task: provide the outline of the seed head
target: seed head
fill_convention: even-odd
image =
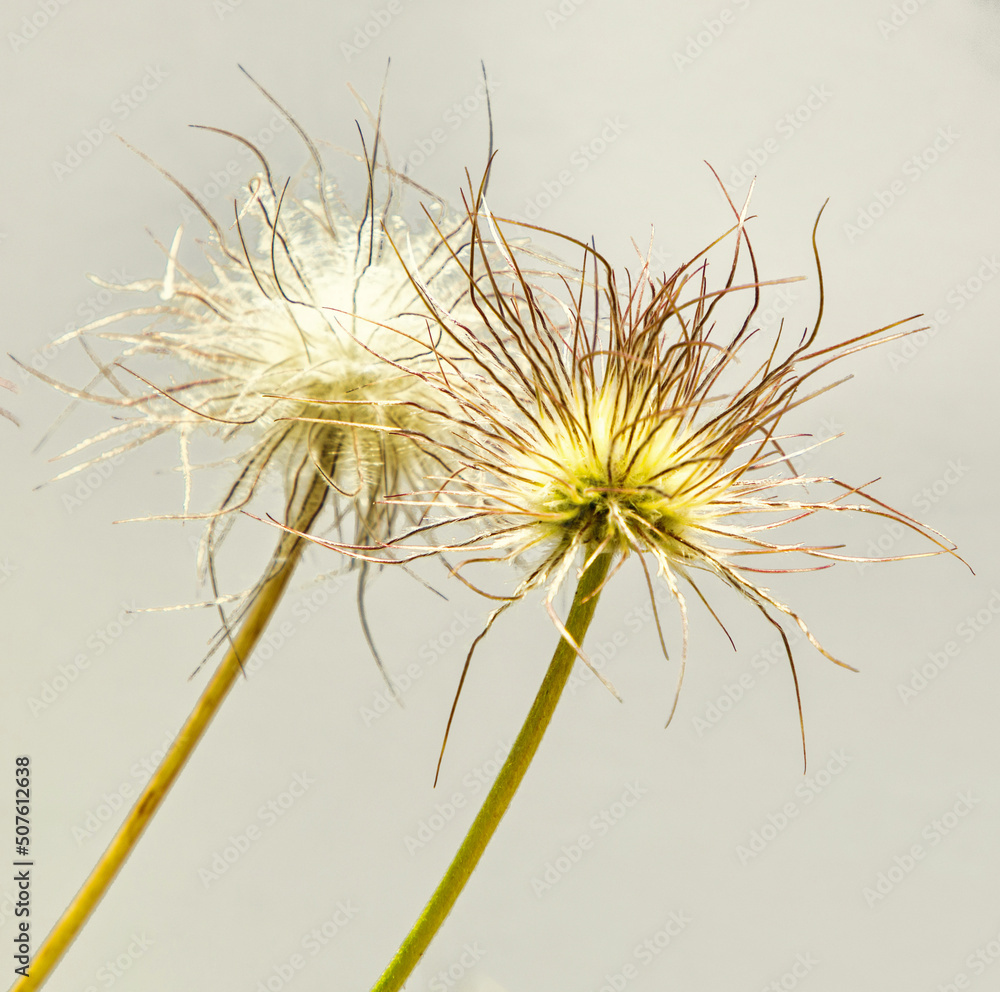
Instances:
[[[907,333],[905,320],[828,345],[817,343],[823,312],[823,285],[814,227],[813,246],[820,286],[820,305],[813,327],[784,348],[782,328],[765,344],[754,320],[762,286],[742,211],[731,204],[736,222],[729,232],[671,274],[655,277],[645,257],[637,278],[621,290],[611,266],[594,248],[558,234],[584,251],[584,277],[547,296],[528,284],[500,226],[481,201],[469,213],[473,246],[467,271],[472,300],[487,334],[440,318],[441,338],[468,348],[471,358],[460,366],[442,356],[440,369],[418,374],[442,394],[437,408],[458,409],[447,454],[462,467],[431,492],[400,497],[399,502],[458,507],[473,535],[446,548],[465,555],[454,570],[462,574],[471,564],[501,560],[519,563],[523,574],[515,591],[490,619],[535,588],[545,589],[545,605],[559,629],[568,636],[551,603],[566,576],[604,552],[640,561],[652,594],[650,563],[665,582],[680,611],[686,657],[688,588],[714,613],[700,586],[706,572],[751,602],[780,633],[795,671],[783,620],[794,621],[816,648],[833,661],[800,616],[755,579],[756,574],[822,569],[836,562],[871,560],[845,552],[840,545],[779,541],[775,530],[817,515],[865,514],[888,518],[918,533],[935,547],[896,559],[954,551],[940,535],[880,501],[867,488],[830,477],[799,474],[795,459],[819,445],[794,446],[801,434],[780,433],[790,413],[836,384],[818,378],[834,362]],[[723,279],[712,285],[709,256],[726,237],[733,239]],[[412,541],[454,519],[443,517],[410,534]],[[747,307],[734,319],[732,302],[743,298]],[[749,261],[745,282],[737,281],[742,259]],[[803,565],[780,563],[791,554],[806,559]],[[438,550],[414,546],[414,557]],[[550,304],[554,295],[562,297],[562,311]]]
[[[214,581],[213,555],[234,520],[271,473],[283,477],[284,509],[275,516],[287,526],[307,530],[324,505],[333,507],[336,526],[351,520],[354,544],[384,544],[393,533],[394,518],[408,509],[384,501],[385,494],[426,486],[425,476],[450,471],[444,449],[426,444],[447,422],[434,407],[443,397],[414,372],[431,371],[450,347],[438,338],[432,313],[424,301],[474,320],[464,268],[453,261],[468,233],[468,220],[436,202],[430,212],[437,223],[412,228],[396,211],[401,194],[414,184],[379,161],[378,118],[372,153],[360,157],[368,174],[368,192],[360,211],[349,208],[328,178],[318,151],[294,120],[288,118],[308,147],[312,163],[298,184],[277,182],[263,154],[246,140],[222,131],[251,150],[261,165],[233,206],[230,234],[185,187],[168,175],[207,220],[211,235],[203,248],[210,275],[191,274],[179,260],[183,227],[167,249],[164,276],[108,288],[156,296],[151,303],[109,316],[75,332],[99,369],[93,383],[81,390],[41,377],[74,397],[111,406],[121,422],[63,453],[72,456],[95,444],[105,449],[56,478],[76,473],[166,433],[179,439],[185,488],[182,517],[207,520],[200,567]],[[221,502],[205,513],[191,510],[191,440],[206,431],[228,441],[233,475]],[[98,359],[87,340],[115,340],[120,350],[111,362]],[[123,326],[125,320],[145,322],[137,331]],[[310,499],[316,511],[305,521],[302,515]],[[327,490],[317,504],[316,484]]]

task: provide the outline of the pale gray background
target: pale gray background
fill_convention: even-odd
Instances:
[[[902,360],[899,343],[853,361],[856,379],[801,413],[796,426],[821,436],[846,430],[809,468],[878,483],[875,493],[949,534],[978,573],[946,557],[794,577],[773,584],[807,616],[830,649],[863,670],[854,676],[797,646],[814,775],[840,750],[850,761],[806,804],[791,683],[784,663],[758,670],[774,632],[723,592],[714,599],[740,644],[735,656],[708,616],[696,612],[688,679],[674,726],[663,732],[675,670],[660,657],[651,624],[633,632],[625,615],[646,596],[637,569],[622,573],[601,603],[589,644],[628,640],[606,669],[626,699],[620,706],[592,681],[567,697],[507,822],[409,987],[426,990],[476,942],[483,953],[460,988],[511,992],[596,991],[631,963],[629,989],[758,990],[780,981],[814,991],[934,990],[964,974],[975,990],[1000,982],[997,636],[1000,607],[995,499],[997,319],[1000,279],[969,284],[998,245],[996,108],[1000,94],[1000,10],[972,0],[821,5],[782,0],[668,4],[581,1],[557,24],[542,3],[466,4],[403,0],[364,51],[343,51],[383,3],[68,2],[46,20],[42,4],[15,0],[2,13],[3,205],[0,238],[4,347],[25,359],[86,317],[90,273],[159,274],[162,258],[143,228],[169,242],[179,218],[180,196],[111,137],[61,180],[52,167],[100,118],[200,191],[235,155],[223,139],[186,128],[203,122],[255,135],[272,113],[235,67],[241,62],[283,100],[313,136],[355,149],[357,108],[345,82],[375,102],[391,55],[385,134],[398,158],[443,126],[448,137],[413,175],[450,197],[485,158],[485,107],[452,130],[448,109],[477,91],[482,57],[493,81],[497,149],[493,210],[517,214],[565,169],[573,175],[540,220],[597,243],[618,265],[632,264],[653,223],[665,266],[697,249],[730,221],[705,159],[725,178],[770,138],[774,151],[757,170],[755,240],[765,277],[813,273],[807,236],[819,204],[831,197],[821,236],[828,286],[828,342],[922,311],[947,317]],[[436,752],[471,627],[448,652],[433,654],[442,632],[482,618],[487,606],[434,574],[452,598],[447,604],[398,573],[374,586],[371,610],[393,671],[417,661],[423,677],[369,727],[362,713],[381,689],[345,586],[306,624],[297,619],[332,558],[311,552],[281,611],[294,637],[235,692],[131,862],[50,983],[51,990],[259,988],[344,901],[358,909],[348,926],[293,979],[295,989],[367,989],[430,893],[473,812],[468,780],[518,728],[556,639],[538,603],[526,603],[494,631],[471,676],[437,795],[430,790]],[[18,412],[20,430],[0,419],[4,461],[0,554],[5,645],[1,707],[3,822],[9,823],[13,754],[33,756],[35,845],[34,934],[40,940],[113,835],[110,821],[86,839],[78,832],[180,725],[208,674],[187,681],[215,624],[205,612],[139,616],[103,651],[96,639],[125,606],[147,607],[195,600],[191,527],[111,521],[181,507],[176,447],[169,440],[135,453],[69,513],[73,482],[32,490],[56,470],[44,460],[109,421],[102,410],[80,410],[40,455],[30,452],[63,405],[50,389],[31,381],[3,404]],[[230,585],[250,580],[272,537],[248,526],[226,560]],[[263,836],[218,880],[206,885],[198,872],[253,823]],[[531,881],[585,832],[594,847],[541,897]],[[959,649],[943,672],[905,705],[898,688],[951,639]],[[916,843],[927,856],[872,908],[863,892]],[[759,856],[744,865],[736,851],[789,802],[798,814]],[[404,843],[456,791],[467,806],[414,855]],[[905,191],[870,229],[852,240],[845,227],[896,179]],[[708,733],[694,722],[747,671],[755,684]],[[315,782],[271,828],[257,816],[299,773]],[[633,955],[674,913],[692,921],[649,965]],[[636,782],[643,799],[604,837],[590,823]],[[36,716],[28,706],[82,652],[90,665]],[[572,158],[611,118],[622,132],[584,172]],[[970,792],[979,801],[938,844],[931,825]],[[793,327],[813,319],[814,280],[794,286]],[[68,347],[45,370],[80,383],[87,365]],[[278,172],[298,168],[304,154],[287,136],[272,146]],[[937,161],[915,181],[905,163],[953,135]],[[813,93],[827,95],[796,131],[778,125]],[[126,117],[112,108],[145,78],[159,81]],[[708,23],[722,29],[689,65],[676,62]],[[9,976],[10,903],[0,903],[3,973]],[[25,46],[10,40],[35,14],[42,26]],[[982,630],[966,642],[958,626],[984,609]],[[131,966],[118,978],[101,968],[119,956]],[[790,976],[797,959],[818,961],[803,978]],[[920,510],[921,491],[938,486],[934,503]],[[346,193],[362,192],[356,171],[348,171]],[[135,934],[152,943],[130,961]],[[859,548],[882,533],[857,529]],[[225,215],[229,190],[210,201]],[[202,479],[206,501],[221,481]]]

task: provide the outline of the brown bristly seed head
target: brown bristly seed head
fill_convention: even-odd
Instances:
[[[695,573],[710,573],[754,605],[781,634],[794,676],[794,662],[782,619],[792,620],[823,655],[840,663],[819,644],[801,617],[750,576],[829,567],[839,561],[895,560],[955,551],[941,535],[886,505],[860,486],[794,471],[794,453],[785,450],[779,429],[790,412],[835,385],[815,378],[835,361],[919,329],[904,320],[827,346],[817,343],[823,312],[823,284],[814,226],[813,245],[821,299],[814,326],[783,352],[780,329],[764,353],[745,361],[758,330],[754,323],[762,286],[746,226],[747,215],[730,202],[736,222],[728,232],[670,275],[654,276],[647,259],[623,292],[609,263],[590,245],[547,231],[584,251],[583,275],[574,283],[561,279],[561,292],[541,289],[521,268],[501,227],[480,195],[468,210],[473,246],[466,268],[472,301],[486,334],[439,312],[440,339],[467,353],[462,363],[441,351],[438,370],[418,374],[442,396],[436,409],[458,409],[447,454],[462,467],[431,491],[398,496],[399,505],[449,506],[453,513],[429,520],[390,547],[395,555],[408,543],[413,558],[443,550],[465,555],[454,571],[461,573],[471,564],[502,560],[522,564],[521,582],[488,621],[533,589],[544,588],[546,606],[563,635],[566,631],[552,608],[553,596],[570,573],[607,551],[622,561],[635,554],[649,582],[652,562],[680,610],[686,658],[688,627],[685,583],[712,612]],[[868,514],[895,520],[932,543],[931,551],[870,560],[840,551],[840,546],[776,542],[774,529],[817,514]],[[455,522],[455,511],[472,536],[443,548],[416,545],[421,536]],[[728,235],[734,242],[724,281],[712,287],[708,256]],[[820,563],[802,568],[758,565],[759,560],[795,554]],[[739,293],[748,303],[742,319],[733,323],[725,305]],[[833,491],[825,500],[810,499],[807,489],[819,486]],[[736,280],[742,256],[750,261],[746,282]]]

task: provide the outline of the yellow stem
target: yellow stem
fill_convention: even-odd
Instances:
[[[271,572],[256,595],[228,651],[163,760],[100,860],[31,961],[27,974],[13,985],[10,992],[30,992],[42,986],[105,894],[136,845],[231,689],[269,621],[301,556],[305,540],[286,532],[280,540],[271,565]],[[311,484],[294,528],[306,531],[321,507],[328,487],[318,475]]]
[[[421,915],[394,958],[373,988],[371,992],[398,992],[440,928],[472,873],[507,809],[536,752],[571,673],[577,652],[565,639],[561,639],[527,718],[497,778],[444,877]],[[603,553],[594,560],[581,576],[565,627],[577,645],[581,645],[592,618],[600,591],[611,563],[611,554]]]

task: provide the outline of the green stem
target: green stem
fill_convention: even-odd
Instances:
[[[571,673],[577,655],[571,644],[563,637],[558,645],[531,709],[513,746],[490,791],[451,864],[420,917],[385,971],[373,987],[371,992],[399,992],[454,905],[508,808],[536,752]],[[581,645],[594,613],[600,591],[611,562],[610,553],[602,553],[594,559],[581,576],[565,627],[577,645]]]
[[[28,969],[28,973],[13,985],[10,992],[32,992],[42,986],[98,905],[136,845],[242,671],[272,615],[301,556],[306,540],[287,532],[282,535],[272,561],[271,572],[256,595],[233,642],[193,710],[151,779],[92,872],[37,952]],[[318,474],[311,483],[301,511],[292,525],[296,530],[307,530],[321,508],[327,492],[326,482]]]

